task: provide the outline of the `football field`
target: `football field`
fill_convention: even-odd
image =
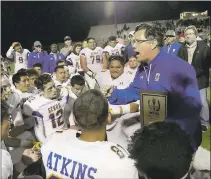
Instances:
[[[210,125],[209,128],[207,132],[203,132],[202,136],[203,135],[202,145],[201,146],[206,149],[210,151],[210,140],[211,136],[210,131]],[[209,86],[207,90],[207,97],[209,105],[210,107],[211,103],[211,98],[210,93],[211,87]],[[10,66],[11,67],[11,71],[13,74],[14,69],[14,65],[12,62]],[[211,77],[211,73],[210,71],[210,75]]]

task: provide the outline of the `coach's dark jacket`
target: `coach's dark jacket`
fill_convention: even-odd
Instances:
[[[194,52],[192,63],[193,67],[195,68],[199,89],[207,88],[209,85],[209,69],[211,66],[211,62],[210,47],[203,41],[197,41],[197,46]],[[188,61],[188,53],[186,45],[185,44],[181,46],[178,52],[178,57],[179,57],[187,61]]]

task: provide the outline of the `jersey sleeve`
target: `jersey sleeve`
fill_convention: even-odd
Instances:
[[[14,56],[14,50],[12,46],[11,46],[7,52],[6,54],[7,58],[8,58],[12,59]]]
[[[86,54],[86,50],[84,49],[82,49],[79,55],[80,56],[85,56],[83,57],[87,56],[84,54]]]
[[[32,117],[33,116],[35,120],[35,124],[34,129],[36,137],[37,138],[39,142],[45,143],[46,141],[45,131],[44,126],[43,119],[43,115],[41,114],[37,111],[33,111],[32,113]]]

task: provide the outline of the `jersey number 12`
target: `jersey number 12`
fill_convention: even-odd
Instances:
[[[58,126],[62,126],[60,125],[64,124],[64,122],[62,118],[63,116],[63,111],[64,110],[60,109],[59,110],[55,112],[50,114],[49,117],[50,118],[52,123],[52,127],[55,128]]]

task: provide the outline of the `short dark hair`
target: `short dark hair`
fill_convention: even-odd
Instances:
[[[43,91],[44,89],[44,85],[45,85],[53,80],[52,79],[52,78],[50,74],[43,74],[41,75],[36,79],[34,83],[37,88]]]
[[[80,75],[76,75],[72,77],[71,80],[71,86],[78,85],[82,86],[85,85],[85,81],[83,77]]]
[[[59,63],[65,63],[66,64],[65,60],[60,60],[56,62],[56,66],[60,66]]]
[[[115,36],[111,36],[108,38],[108,42],[112,41],[116,41],[117,39],[117,37]]]
[[[78,97],[74,103],[73,108],[73,113],[75,117],[77,123],[82,129],[89,130],[95,130],[99,129],[105,125],[106,125],[106,121],[108,116],[108,103],[106,99],[103,95],[99,90],[92,89],[85,92]]]
[[[61,66],[57,66],[55,67],[55,71],[53,72],[57,72],[59,68],[60,69],[64,69],[64,65],[59,65]]]
[[[22,72],[27,72],[27,69],[23,68],[22,68],[18,70],[17,73]]]
[[[14,86],[16,86],[15,83],[19,83],[21,79],[21,77],[26,76],[28,76],[28,73],[25,71],[20,71],[16,73],[12,76],[12,82]]]
[[[180,126],[175,123],[157,122],[144,127],[136,132],[132,138],[132,142],[129,146],[130,158],[135,159],[135,164],[138,170],[146,174],[148,178],[155,179],[179,179],[183,177],[189,170],[193,155],[194,151],[190,143],[190,139],[187,133],[180,128]]]
[[[32,69],[28,69],[27,72],[27,73],[29,77],[34,76],[38,76],[38,74],[36,70]]]
[[[116,55],[112,55],[111,57],[110,55],[108,62],[109,60],[109,67],[112,61],[119,61],[123,67],[125,63],[125,60],[123,56]]]
[[[35,63],[34,65],[33,63],[33,68],[38,67],[40,67],[42,70],[42,65],[39,63]]]
[[[152,40],[156,39],[158,43],[157,45],[158,47],[162,47],[163,45],[163,36],[164,36],[160,28],[155,26],[150,25],[145,23],[144,23],[142,24],[141,24],[137,26],[136,25],[135,32],[136,32],[140,30],[145,30],[145,34],[144,34],[146,39],[148,40]]]
[[[94,40],[95,42],[95,38],[91,37],[89,37],[88,39],[87,37],[87,41],[86,39],[87,43],[91,40]]]

